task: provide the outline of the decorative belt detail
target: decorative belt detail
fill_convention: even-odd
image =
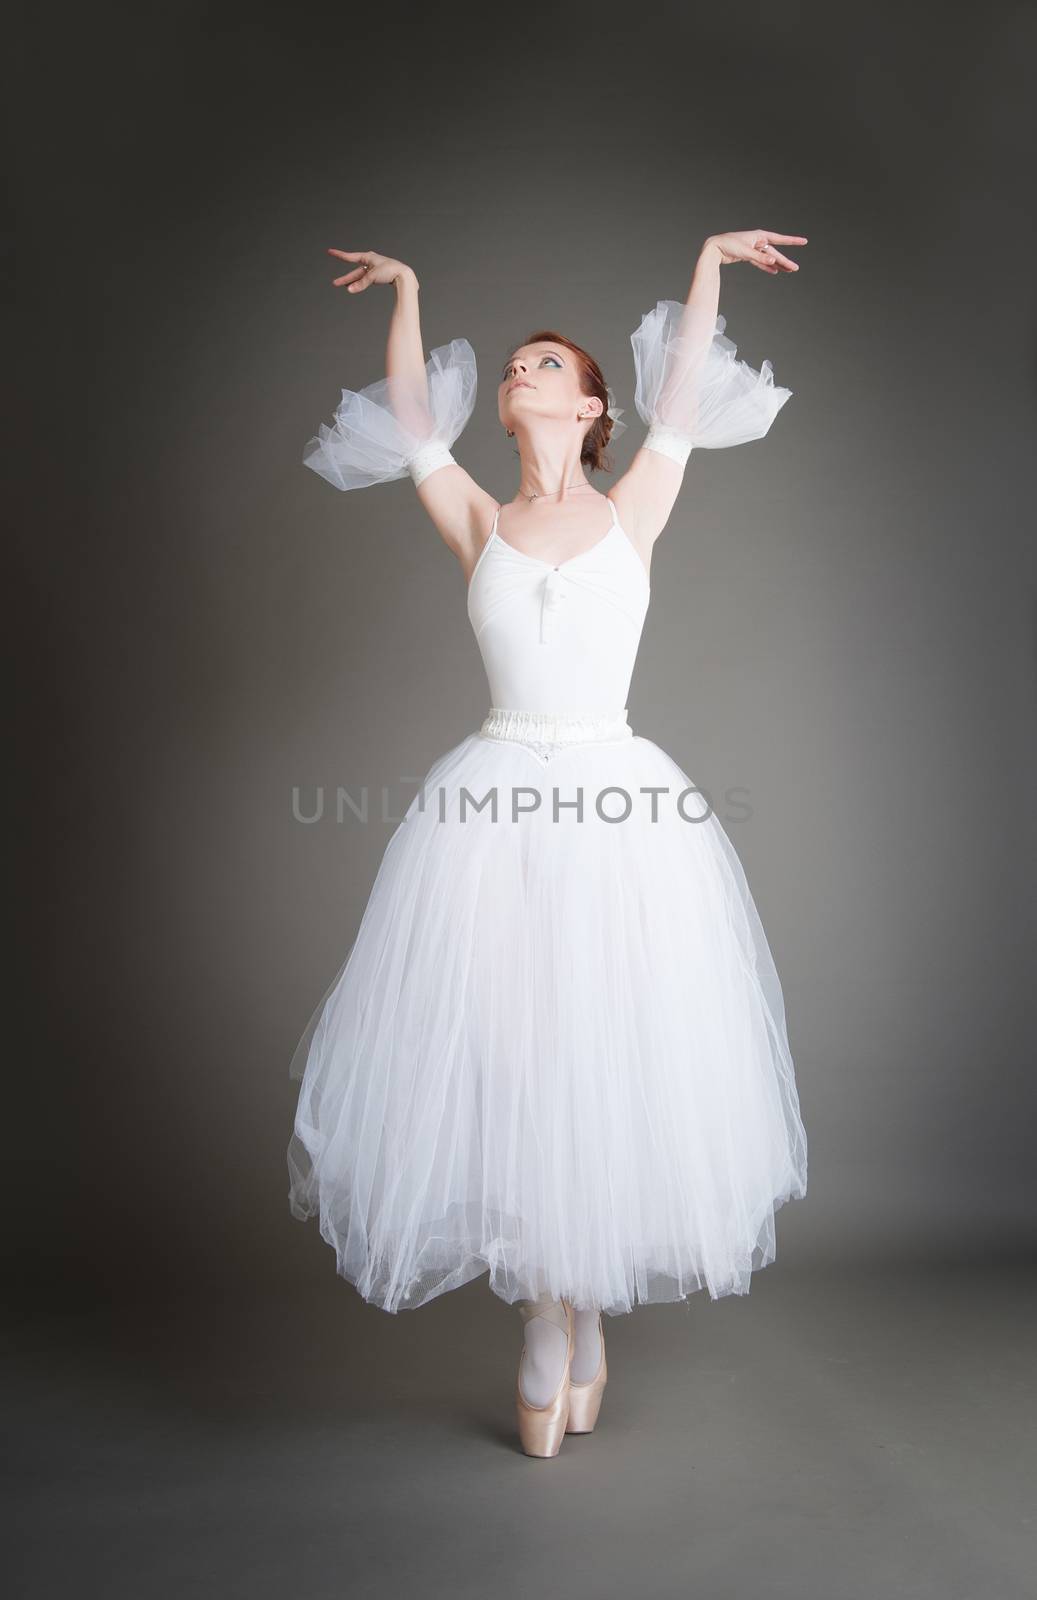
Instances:
[[[479,730],[484,737],[526,744],[540,754],[565,746],[595,742],[608,742],[630,738],[634,732],[627,722],[627,709],[605,713],[582,714],[531,711],[492,707]]]

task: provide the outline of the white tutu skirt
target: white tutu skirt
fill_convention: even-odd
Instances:
[[[305,1034],[291,1071],[302,1080],[289,1156],[291,1211],[297,1218],[316,1216],[341,1273],[370,1302],[390,1312],[414,1308],[486,1272],[493,1292],[508,1303],[548,1294],[616,1315],[643,1303],[681,1300],[704,1287],[712,1298],[749,1292],[751,1273],[774,1259],[776,1208],[807,1191],[807,1155],[779,980],[740,862],[721,825],[695,793],[677,805],[692,782],[662,749],[645,738],[570,746],[543,761],[527,747],[472,733],[435,763],[387,847],[349,956]],[[584,815],[563,805],[581,795]]]

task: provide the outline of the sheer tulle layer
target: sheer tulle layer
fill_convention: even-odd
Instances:
[[[792,390],[775,385],[771,361],[765,360],[758,371],[736,356],[736,344],[725,335],[726,319],[722,314],[707,326],[702,312],[672,300],[659,300],[631,335],[635,378],[635,407],[644,422],[670,428],[697,448],[725,448],[764,437]],[[432,349],[418,393],[411,393],[407,382],[383,378],[358,391],[343,389],[330,426],[322,423],[304,448],[303,463],[341,491],[405,478],[411,462],[430,441],[452,448],[470,419],[476,402],[478,383],[476,353],[466,338]],[[612,435],[615,440],[626,424],[619,421]],[[618,419],[619,409],[612,403],[609,411]]]
[[[718,820],[685,821],[677,802],[692,782],[658,746],[643,738],[566,748],[545,762],[525,747],[471,734],[435,763],[386,850],[353,946],[304,1037],[291,1070],[303,1079],[289,1157],[291,1211],[299,1218],[317,1216],[340,1272],[369,1301],[388,1311],[415,1308],[485,1272],[493,1292],[509,1303],[546,1294],[616,1314],[642,1303],[679,1300],[704,1287],[712,1298],[749,1292],[751,1273],[774,1259],[776,1208],[806,1192],[807,1155],[778,976],[737,855]],[[694,795],[684,806],[687,817],[701,816],[704,802]],[[563,804],[583,796],[583,817]]]
[[[726,316],[718,315],[712,328],[704,327],[700,314],[673,300],[660,300],[631,336],[636,376],[635,406],[643,421],[673,429],[688,439],[694,448],[727,448],[765,437],[780,410],[792,395],[792,390],[775,384],[772,363],[764,359],[759,370],[736,358],[737,346],[726,334]]]
[[[410,394],[405,383],[383,378],[356,392],[344,388],[330,427],[321,423],[317,434],[307,442],[303,455],[304,464],[342,491],[406,477],[411,459],[432,439],[449,448],[460,435],[471,416],[477,396],[477,365],[474,350],[466,339],[456,339],[432,350],[425,369],[426,393]],[[423,414],[421,432],[414,432],[403,419]]]

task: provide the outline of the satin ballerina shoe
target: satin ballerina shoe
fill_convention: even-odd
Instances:
[[[593,1379],[580,1383],[570,1379],[569,1390],[570,1394],[569,1417],[566,1427],[566,1433],[588,1433],[593,1431],[598,1417],[607,1380],[607,1368],[602,1317],[599,1310],[598,1319],[598,1328],[601,1347],[601,1356],[598,1370]]]
[[[523,1451],[528,1455],[539,1457],[553,1457],[558,1454],[566,1429],[569,1413],[569,1380],[574,1344],[574,1326],[572,1310],[568,1303],[542,1299],[537,1301],[519,1302],[518,1306],[524,1323],[539,1315],[565,1329],[567,1338],[566,1356],[562,1376],[556,1393],[545,1406],[533,1406],[522,1395],[521,1380],[526,1351],[524,1345],[517,1375],[515,1397],[518,1431]]]

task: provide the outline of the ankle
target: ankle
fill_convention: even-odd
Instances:
[[[600,1366],[603,1344],[600,1309],[596,1308],[574,1310],[574,1349],[571,1376],[572,1381],[578,1383],[590,1382],[596,1375]]]
[[[568,1331],[542,1315],[535,1314],[525,1319],[523,1350],[520,1359],[519,1382],[520,1393],[529,1404],[539,1407],[548,1404],[557,1392],[564,1374],[568,1353]]]

